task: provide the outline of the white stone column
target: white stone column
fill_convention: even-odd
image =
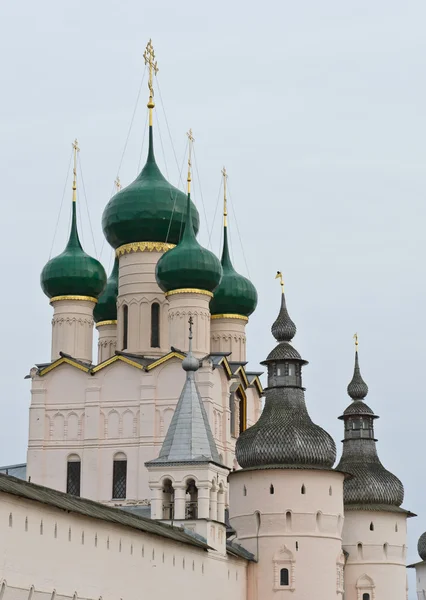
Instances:
[[[114,356],[117,344],[117,320],[108,320],[106,321],[102,321],[96,324],[96,328],[98,331],[99,336],[98,341],[98,364]]]
[[[152,491],[151,500],[151,518],[156,520],[163,519],[163,491],[162,486],[157,486],[151,485],[151,493]]]
[[[169,305],[168,313],[169,329],[169,341],[170,345],[183,351],[188,351],[188,320],[191,315],[193,319],[193,354],[199,357],[210,353],[210,318],[209,305],[212,295],[210,292],[206,292],[199,290],[181,289],[183,290],[174,290],[166,294]]]
[[[128,305],[128,338],[127,351],[155,357],[165,355],[170,349],[168,334],[168,322],[166,315],[167,302],[163,293],[157,284],[155,276],[156,264],[164,252],[174,246],[169,244],[150,242],[138,242],[120,247],[117,251],[119,258],[119,277],[117,307],[117,350],[123,350],[123,306]],[[160,306],[160,347],[151,347],[151,305],[156,301]]]
[[[186,488],[186,484],[180,485],[174,484],[174,520],[185,520],[185,504]]]
[[[217,504],[218,498],[218,491],[216,487],[212,487],[210,491],[210,519],[213,520],[217,521],[218,519],[218,512],[217,508],[218,508]]]
[[[246,362],[246,337],[245,328],[249,318],[239,315],[225,314],[223,315],[213,315],[211,318],[211,352],[231,352],[228,360],[239,362]]]
[[[224,523],[225,521],[225,493],[223,489],[220,489],[217,496],[217,521]]]
[[[50,303],[53,307],[54,313],[52,320],[52,336],[51,361],[57,360],[60,356],[60,352],[68,354],[74,358],[83,361],[92,362],[93,358],[93,310],[97,299],[84,296],[59,296],[51,299]]]
[[[209,484],[198,488],[198,519],[210,519],[210,493],[211,483]]]

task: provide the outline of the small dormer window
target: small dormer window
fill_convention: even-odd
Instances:
[[[278,365],[277,370],[277,376],[280,377],[281,375],[281,369]]]
[[[293,365],[289,365],[288,368],[288,372],[289,376],[295,375],[294,374],[294,367]]]

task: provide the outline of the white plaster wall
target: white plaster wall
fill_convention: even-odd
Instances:
[[[157,457],[183,387],[185,376],[180,359],[173,359],[148,372],[141,370],[119,361],[91,375],[64,363],[43,377],[37,376],[32,380],[27,471],[33,482],[66,492],[66,477],[67,459],[70,454],[78,454],[82,462],[81,496],[104,502],[111,502],[113,457],[119,451],[127,456],[127,500],[147,503],[150,496],[145,462]],[[235,439],[230,433],[229,391],[231,383],[222,368],[213,370],[211,364],[207,363],[196,373],[200,393],[203,399],[218,449],[228,467],[233,468]],[[255,417],[256,407],[260,402],[254,389],[247,389],[249,421]]]
[[[123,337],[123,329],[122,308],[125,303],[129,306],[128,321],[128,345],[127,350],[132,353],[139,353],[149,356],[162,356],[170,350],[167,313],[168,302],[156,281],[155,274],[156,265],[163,252],[138,251],[125,254],[119,257],[119,287],[117,303],[117,350],[124,350],[122,343]],[[151,348],[151,304],[157,301],[160,305],[160,348]]]
[[[52,319],[52,335],[51,360],[54,361],[60,357],[60,352],[64,352],[79,360],[92,362],[93,348],[93,327],[94,323],[93,316],[94,302],[68,299],[51,302],[54,312]]]
[[[346,511],[343,532],[343,547],[349,554],[345,569],[345,600],[362,600],[362,585],[367,586],[370,578],[372,590],[370,600],[400,600],[406,598],[406,550],[407,536],[406,515],[399,513],[372,511]],[[367,588],[363,592],[370,592]],[[373,531],[369,528],[373,525]]]
[[[231,352],[228,360],[239,362],[246,362],[246,339],[245,328],[247,323],[244,319],[226,318],[219,319],[213,318],[211,321],[211,352]]]
[[[415,568],[416,570],[416,580],[417,600],[426,600],[426,562],[422,561],[424,562],[417,563]]]
[[[2,600],[52,600],[52,591],[56,590],[55,600],[70,598],[97,600],[138,600],[148,598],[170,600],[179,591],[186,600],[247,600],[247,561],[222,556],[215,552],[209,552],[121,526],[51,508],[45,505],[0,493],[0,591]],[[30,596],[31,585],[35,589]]]
[[[237,532],[237,540],[258,558],[258,563],[253,568],[257,582],[257,598],[264,600],[275,598],[277,593],[283,598],[287,597],[297,600],[328,600],[342,597],[343,588],[338,583],[338,576],[342,569],[343,557],[341,543],[341,535],[343,524],[343,474],[331,471],[319,471],[272,469],[271,470],[237,471],[230,474],[230,522]],[[288,568],[291,574],[291,584],[288,588],[280,587],[276,576],[280,568]],[[301,494],[303,486],[305,493]]]

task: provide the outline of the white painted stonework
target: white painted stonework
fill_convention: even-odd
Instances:
[[[117,348],[117,324],[110,322],[104,322],[97,325],[96,328],[99,334],[98,341],[98,364],[114,356]]]
[[[59,357],[61,352],[68,354],[79,360],[88,362],[92,362],[93,346],[93,331],[94,321],[93,316],[94,302],[68,299],[51,301],[54,311],[52,319],[52,337],[51,360],[55,360]]]
[[[211,349],[215,352],[231,352],[229,360],[233,361],[242,362],[246,362],[246,338],[245,329],[247,322],[245,319],[228,317],[224,318],[215,318],[211,319]]]
[[[426,600],[426,561],[419,562],[415,565],[416,575],[416,580],[417,600]]]

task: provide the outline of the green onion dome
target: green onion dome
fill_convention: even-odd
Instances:
[[[131,184],[114,195],[105,208],[102,219],[102,227],[107,240],[115,249],[128,243],[143,242],[161,242],[175,244],[179,242],[185,217],[186,203],[186,194],[171,185],[163,176],[156,163],[153,148],[153,133],[151,125],[149,131],[149,148],[147,161],[141,173]],[[191,202],[191,216],[194,229],[198,233],[199,225],[199,216],[196,208]]]
[[[117,320],[117,308],[118,284],[119,261],[117,256],[116,258],[111,273],[108,279],[104,290],[100,296],[93,312],[95,322],[98,323],[104,321]]]
[[[236,272],[232,264],[229,252],[227,232],[227,228],[225,225],[224,230],[224,239],[222,257],[221,262],[223,271],[223,275],[220,284],[215,291],[214,296],[210,303],[210,311],[212,315],[218,315],[235,314],[247,317],[253,313],[257,305],[257,292],[254,286],[248,279]]]
[[[199,289],[204,291],[213,292],[219,284],[222,276],[222,266],[217,257],[210,251],[202,247],[198,242],[195,235],[193,223],[190,213],[191,205],[190,195],[188,192],[185,229],[181,240],[178,245],[162,255],[157,263],[156,270],[156,277],[159,287],[165,292],[180,289]]]
[[[41,286],[44,293],[50,298],[61,296],[76,295],[97,298],[102,292],[106,283],[106,274],[103,267],[99,261],[85,253],[80,242],[77,229],[76,208],[76,201],[72,202],[72,220],[70,236],[65,249],[60,255],[51,259],[45,266],[41,274]]]

